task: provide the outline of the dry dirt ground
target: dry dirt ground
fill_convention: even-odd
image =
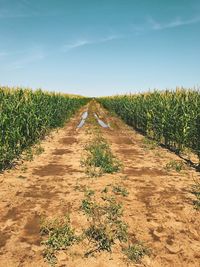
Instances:
[[[110,129],[101,128],[101,133],[111,146],[113,154],[120,159],[124,167],[122,171],[112,174],[105,174],[101,177],[93,178],[88,178],[80,164],[84,152],[84,148],[91,136],[90,125],[86,123],[81,129],[76,129],[82,114],[88,107],[82,108],[64,127],[54,132],[41,143],[45,151],[40,155],[34,157],[33,161],[20,164],[13,169],[0,174],[0,267],[44,267],[50,265],[43,260],[42,252],[43,248],[39,231],[41,214],[51,218],[70,213],[72,225],[76,228],[83,228],[86,220],[80,211],[80,205],[85,194],[76,189],[80,186],[88,186],[97,191],[101,191],[106,185],[119,183],[128,189],[129,194],[126,198],[118,197],[123,203],[124,209],[124,219],[129,225],[129,230],[133,238],[142,241],[151,251],[150,255],[144,257],[141,263],[137,264],[126,262],[122,254],[117,247],[113,249],[113,253],[102,252],[93,257],[84,258],[80,252],[73,247],[68,251],[58,252],[58,266],[74,267],[85,266],[89,267],[142,266],[161,267],[165,266],[176,267],[200,267],[200,213],[194,209],[193,202],[194,197],[190,191],[195,179],[200,177],[199,173],[187,166],[180,172],[165,169],[166,164],[171,160],[181,160],[176,155],[160,147],[153,149],[146,147],[143,141],[144,137],[134,131],[120,120],[98,106],[98,114],[102,119],[110,124]]]

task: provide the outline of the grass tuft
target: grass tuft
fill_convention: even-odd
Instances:
[[[195,209],[200,210],[200,182],[198,182],[196,181],[192,188],[192,194],[194,194],[196,198],[197,199],[193,201],[193,202]]]
[[[35,147],[34,152],[35,155],[39,155],[43,153],[45,150],[41,145],[39,145]]]
[[[66,249],[70,246],[71,246],[76,242],[78,241],[78,237],[75,235],[75,231],[74,230],[71,226],[70,224],[70,220],[68,216],[63,217],[50,220],[44,219],[41,221],[41,225],[40,230],[41,236],[45,239],[40,243],[44,245],[45,245],[45,249],[43,255],[46,261],[53,266],[57,263],[56,252],[57,251]]]
[[[89,176],[94,177],[100,176],[104,173],[113,173],[119,171],[121,167],[121,165],[118,159],[113,155],[109,146],[107,142],[102,138],[98,136],[98,137],[94,138],[88,146],[86,146],[87,156],[87,158],[82,161],[82,165],[86,167],[86,172]]]
[[[123,253],[126,255],[129,260],[135,263],[139,263],[141,261],[142,257],[146,256],[144,255],[149,255],[150,253],[149,249],[148,249],[141,243],[135,243],[137,244],[130,245],[126,248],[123,249]]]
[[[157,146],[158,148],[158,145],[156,141],[154,140],[152,140],[146,137],[144,137],[143,142],[143,146],[145,150],[154,150]]]
[[[96,200],[94,195],[87,195],[85,199],[82,202],[81,208],[84,213],[87,217],[89,224],[88,228],[84,232],[85,236],[92,247],[84,254],[87,256],[98,251],[103,251],[105,250],[111,252],[112,250],[112,246],[117,242],[115,241],[123,242],[127,241],[128,237],[128,226],[122,219],[123,212],[121,204],[117,202],[113,196],[102,196],[103,203]]]
[[[113,186],[113,191],[112,189],[113,193],[121,195],[124,197],[126,197],[130,194],[129,193],[126,188],[119,185],[115,185],[117,186]]]
[[[167,171],[174,170],[178,172],[179,172],[184,169],[184,165],[183,162],[175,160],[171,160],[171,161],[167,163],[165,168],[166,168]]]

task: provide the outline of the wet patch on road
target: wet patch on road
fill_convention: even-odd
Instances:
[[[56,155],[62,155],[72,153],[72,151],[68,149],[55,149],[53,153],[51,154]]]
[[[65,137],[61,139],[60,142],[62,144],[67,145],[71,145],[75,143],[77,143],[77,139],[73,137]]]
[[[105,123],[105,122],[100,119],[99,118],[95,112],[94,115],[97,120],[97,121],[101,127],[105,128],[109,128],[109,125]]]
[[[86,111],[82,114],[81,119],[81,120],[77,127],[78,128],[82,128],[85,123],[86,120],[88,116],[88,111]]]
[[[50,163],[48,164],[35,169],[34,170],[32,174],[35,175],[42,177],[49,176],[63,176],[67,174],[80,173],[84,172],[83,171],[78,169],[74,169],[72,165],[62,165],[54,163]]]
[[[10,238],[11,234],[3,232],[0,231],[0,248],[4,247],[5,246],[8,239]]]
[[[163,176],[168,174],[162,170],[156,168],[142,167],[140,168],[127,168],[124,170],[124,174],[128,175],[137,176],[149,175],[150,176]]]
[[[20,239],[21,242],[26,242],[30,244],[39,246],[41,242],[40,235],[40,219],[41,219],[39,215],[36,214],[34,215],[28,219],[26,224],[24,228],[23,236]]]

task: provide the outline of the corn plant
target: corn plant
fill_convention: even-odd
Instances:
[[[174,150],[178,153],[185,148],[190,148],[197,154],[200,160],[200,92],[195,90],[188,90],[181,88],[174,91],[167,90],[163,92],[156,91],[147,93],[132,95],[126,95],[109,97],[99,98],[99,102],[103,103],[103,106],[118,115],[128,124],[149,137],[154,139],[159,143],[163,143],[167,147]]]
[[[89,99],[61,94],[44,92],[40,90],[34,91],[28,89],[0,87],[0,170],[1,170],[11,165],[14,159],[18,158],[22,152],[44,136],[50,129],[62,126],[65,121],[82,105],[86,103]]]

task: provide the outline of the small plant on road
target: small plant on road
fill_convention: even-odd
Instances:
[[[88,241],[91,246],[89,250],[84,254],[87,256],[94,253],[98,251],[105,250],[110,252],[112,251],[112,247],[117,241],[122,242],[126,242],[128,237],[128,226],[121,218],[123,214],[122,205],[116,201],[114,197],[104,196],[102,198],[103,202],[101,203],[95,199],[94,195],[87,195],[85,199],[82,202],[81,208],[87,217],[88,218],[89,226],[84,232],[86,237]]]
[[[45,151],[43,147],[40,145],[39,145],[35,147],[34,153],[35,155],[39,155],[43,153]]]
[[[112,153],[110,148],[108,144],[103,138],[98,136],[98,137],[91,141],[91,142],[86,148],[87,154],[88,152],[86,159],[82,161],[82,165],[86,167],[86,173],[93,177],[96,176],[100,176],[104,173],[113,173],[119,171],[121,167],[121,165],[119,161]]]
[[[200,182],[196,181],[192,188],[192,192],[195,196],[196,198],[197,199],[193,201],[194,205],[197,210],[200,210]]]
[[[154,150],[158,145],[156,141],[154,140],[152,140],[146,137],[144,137],[143,142],[143,146],[145,150]]]
[[[32,161],[34,157],[33,154],[33,150],[31,147],[27,149],[24,153],[23,159],[28,161]]]
[[[178,172],[181,172],[179,171],[183,170],[184,166],[183,162],[175,160],[172,160],[166,164],[166,170],[171,171],[169,170],[174,170]]]
[[[149,249],[145,247],[142,243],[138,242],[138,243],[131,245],[130,245],[122,250],[125,255],[126,255],[129,260],[135,263],[139,263],[143,256],[147,255],[151,254],[150,253]]]
[[[21,168],[21,170],[24,174],[27,170],[29,168],[25,165],[24,164]]]
[[[124,197],[127,197],[129,193],[126,188],[119,185],[115,185],[117,186],[113,186],[113,191],[112,189],[113,193],[121,195]]]
[[[41,221],[41,225],[40,230],[41,236],[45,239],[40,243],[46,246],[43,254],[46,261],[50,263],[53,266],[57,263],[56,252],[57,251],[66,249],[73,244],[78,241],[78,237],[75,234],[75,232],[70,223],[70,220],[68,216],[64,217],[63,217],[50,220],[44,219]]]

